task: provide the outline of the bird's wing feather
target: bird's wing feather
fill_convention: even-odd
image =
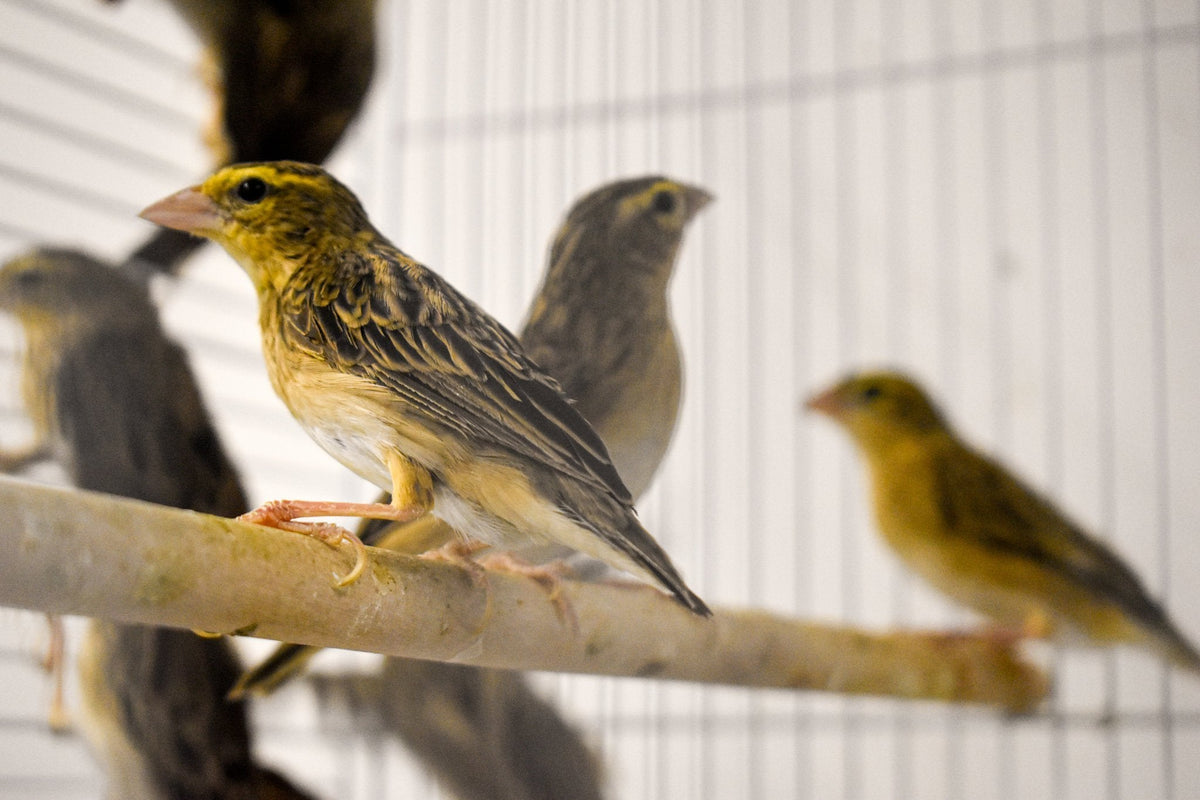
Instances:
[[[1067,519],[1045,498],[987,458],[966,448],[956,448],[936,460],[936,488],[940,512],[951,535],[969,537],[984,546],[1031,562],[1039,568],[1049,570],[1097,595],[1119,605],[1138,618],[1158,621],[1164,617],[1161,607],[1150,598],[1137,575],[1104,545]]]
[[[283,306],[284,334],[295,346],[305,348],[342,369],[375,382],[397,393],[413,411],[425,415],[430,423],[477,445],[510,452],[606,492],[626,506],[633,503],[601,440],[561,392],[557,383],[527,358],[513,335],[437,276],[390,247],[369,257],[343,256],[336,270],[319,270],[291,284],[301,288],[288,293]]]

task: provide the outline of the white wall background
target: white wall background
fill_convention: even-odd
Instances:
[[[603,2],[382,0],[383,58],[368,111],[332,163],[393,238],[514,327],[520,322],[559,216],[575,196],[610,178],[654,171],[701,183],[719,196],[687,241],[673,290],[689,373],[681,427],[643,517],[704,598],[874,626],[962,624],[970,619],[906,577],[874,536],[851,448],[830,426],[799,413],[798,400],[850,368],[897,364],[924,378],[965,433],[1046,488],[1083,522],[1102,532],[1147,580],[1193,637],[1200,637],[1200,412],[1200,7],[1180,0],[809,0]],[[549,676],[541,682],[605,753],[613,798],[1200,798],[1200,682],[1132,652],[1046,653],[1057,675],[1055,696],[1042,713],[1023,719],[935,705]],[[135,210],[205,172],[199,133],[208,105],[193,69],[197,46],[164,2],[128,0],[113,9],[89,0],[0,0],[0,258],[42,241],[80,244],[115,258],[148,232]],[[192,350],[207,393],[256,499],[371,494],[301,435],[269,390],[261,369],[249,284],[229,258],[211,251],[163,293],[169,325]],[[306,686],[293,687],[261,707],[264,753],[328,798],[438,797],[435,787],[398,748],[321,711]],[[100,780],[78,741],[51,737],[41,722],[48,691],[32,663],[42,635],[36,616],[3,610],[0,628],[0,797],[97,798]],[[17,333],[0,328],[3,443],[24,436],[11,377]],[[328,654],[320,668],[363,667],[366,657]]]

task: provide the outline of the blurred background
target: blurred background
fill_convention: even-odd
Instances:
[[[973,621],[904,573],[874,533],[858,462],[841,433],[800,410],[800,399],[852,368],[895,364],[922,378],[966,437],[1005,460],[1115,546],[1193,638],[1200,636],[1200,410],[1200,4],[1175,0],[745,0],[606,0],[595,2],[380,0],[380,63],[366,108],[329,163],[390,237],[512,327],[520,325],[560,217],[576,196],[612,178],[658,172],[705,186],[718,197],[687,235],[672,292],[686,363],[684,407],[672,449],[641,509],[643,519],[705,600],[871,626],[947,627]],[[945,705],[546,675],[535,680],[603,755],[611,798],[1200,798],[1200,681],[1132,651],[1056,651],[1036,652],[1055,672],[1054,696],[1041,711],[1024,719]],[[211,163],[200,137],[212,111],[196,66],[200,47],[169,4],[156,0],[0,0],[0,259],[42,242],[75,245],[118,259],[152,230],[134,214],[147,203],[201,178]],[[189,264],[181,280],[156,286],[169,328],[190,351],[208,401],[256,502],[279,497],[367,499],[374,493],[307,440],[269,388],[260,358],[252,287],[230,258],[211,246]],[[262,756],[325,798],[447,797],[399,746],[299,681],[255,708]],[[46,639],[42,616],[0,609],[0,798],[99,798],[102,778],[78,738],[50,735],[44,722],[50,687],[35,664]],[[13,378],[20,333],[7,319],[0,326],[0,443],[17,444],[29,436]],[[368,671],[376,660],[364,654],[323,653],[316,672]]]

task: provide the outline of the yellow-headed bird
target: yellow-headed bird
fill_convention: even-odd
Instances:
[[[905,563],[943,593],[1019,633],[1084,639],[1097,644],[1128,643],[1152,649],[1178,665],[1200,672],[1200,654],[1184,637],[1129,567],[1104,545],[1065,517],[1051,502],[993,460],[962,443],[930,398],[913,382],[898,373],[880,372],[855,375],[808,400],[807,406],[829,416],[847,430],[867,460],[879,531]]]
[[[693,613],[711,613],[686,585],[662,549],[637,521],[632,501],[602,442],[553,380],[527,357],[514,335],[437,275],[392,245],[371,224],[354,194],[320,167],[293,162],[236,165],[219,171],[201,185],[174,194],[142,212],[152,222],[215,239],[245,268],[258,293],[265,356],[274,389],[313,439],[359,476],[393,493],[391,505],[285,501],[264,506],[250,518],[295,530],[294,518],[313,515],[360,516],[407,521],[429,510],[457,531],[494,545],[519,546],[534,541],[563,544],[662,587]]]
[[[679,411],[683,368],[669,308],[668,285],[685,229],[693,217],[713,199],[706,190],[658,175],[612,181],[582,196],[571,207],[551,243],[546,272],[519,339],[527,354],[553,377],[606,444],[615,467],[636,500],[648,487],[670,443]],[[244,675],[234,693],[268,693],[296,674],[320,648],[283,643],[270,657]],[[411,553],[439,545],[455,534],[437,519],[432,526],[419,519],[398,533]],[[358,533],[364,542],[378,545],[392,528],[374,523],[362,526]]]

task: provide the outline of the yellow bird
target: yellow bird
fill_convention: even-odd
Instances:
[[[214,239],[247,271],[258,293],[264,352],[272,384],[289,409],[314,440],[353,472],[393,494],[391,504],[278,501],[251,512],[250,519],[290,530],[304,529],[290,520],[306,516],[358,516],[408,522],[429,510],[456,530],[493,545],[510,547],[540,540],[563,544],[662,587],[690,610],[707,616],[709,609],[686,585],[662,549],[637,521],[630,494],[614,468],[603,443],[550,377],[528,359],[514,335],[436,274],[398,249],[372,226],[354,193],[319,167],[294,161],[237,165],[220,170],[202,184],[176,193],[141,212],[150,221]],[[316,534],[335,541],[353,534],[319,529]],[[353,580],[364,564],[360,561],[347,580]]]
[[[1069,520],[1049,501],[1002,466],[962,442],[927,395],[909,379],[896,373],[880,372],[855,375],[808,400],[808,407],[827,415],[847,430],[868,462],[876,520],[884,538],[908,566],[953,599],[1022,634],[1081,638],[1096,644],[1128,643],[1153,650],[1181,667],[1200,672],[1200,653],[1188,642],[1130,568],[1106,546]]]
[[[647,489],[669,445],[679,413],[683,367],[668,304],[668,286],[683,235],[691,220],[713,199],[704,189],[659,176],[645,176],[606,183],[582,196],[572,205],[551,244],[546,272],[519,338],[526,353],[557,381],[608,447],[613,463],[635,500]],[[230,696],[269,693],[300,672],[319,648],[286,643],[242,677]],[[371,521],[357,531],[365,543],[382,545],[386,539],[402,542],[404,552],[419,552],[451,540],[455,533],[437,518],[423,518],[394,531],[394,526]]]

